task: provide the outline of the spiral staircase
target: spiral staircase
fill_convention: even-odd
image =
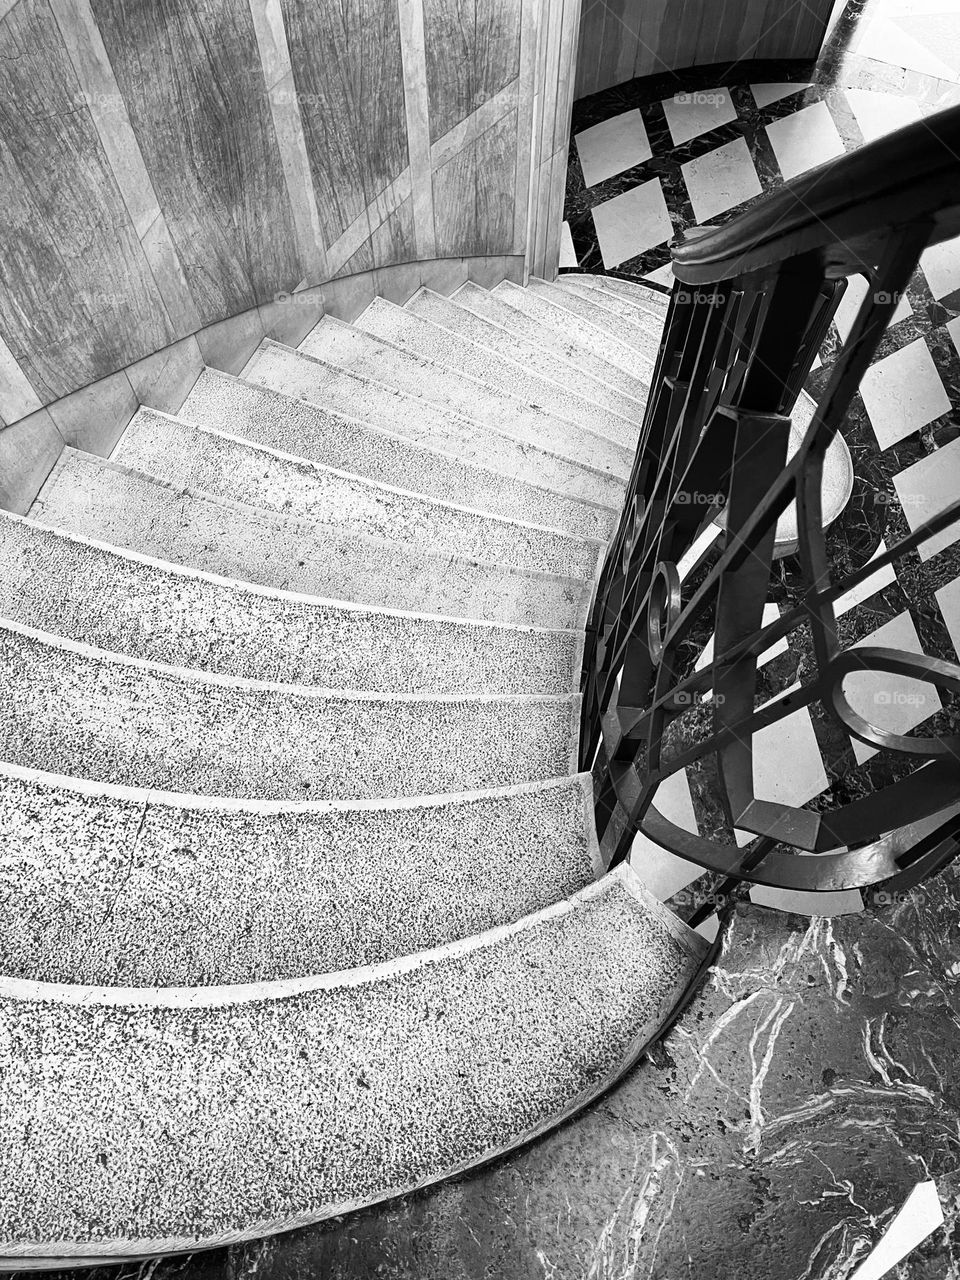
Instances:
[[[423,290],[402,307],[377,298],[352,326],[327,316],[296,350],[265,341],[238,378],[206,368],[176,417],[141,408],[108,460],[67,448],[27,516],[0,515],[0,605],[3,675],[0,765],[0,1266],[9,1270],[91,1264],[210,1247],[303,1225],[458,1174],[542,1133],[600,1094],[657,1036],[701,967],[707,944],[647,893],[627,864],[606,873],[597,850],[590,775],[576,772],[582,636],[599,566],[620,513],[666,309],[662,294],[607,279],[580,277],[556,284],[465,286],[451,299]]]

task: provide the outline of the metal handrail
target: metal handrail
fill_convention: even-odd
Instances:
[[[960,736],[951,734],[948,711],[925,737],[881,729],[854,710],[844,689],[844,679],[860,671],[917,676],[950,696],[960,694],[960,666],[937,657],[842,645],[834,605],[839,597],[884,565],[914,553],[923,540],[960,519],[960,500],[844,581],[834,581],[820,507],[824,458],[924,248],[960,232],[960,108],[953,108],[823,166],[767,196],[725,226],[688,232],[673,248],[674,286],[623,513],[600,576],[585,647],[580,765],[593,771],[600,850],[610,866],[628,857],[636,832],[729,879],[804,890],[907,886],[940,868],[960,847]],[[890,763],[886,782],[872,765],[859,771],[857,798],[836,804],[837,793],[797,806],[755,796],[753,761],[755,735],[801,707],[814,707],[821,723],[875,749]],[[870,286],[795,456],[787,455],[792,411],[852,274],[864,275]],[[770,625],[762,621],[774,564],[777,521],[792,502],[797,505],[800,577],[784,615]],[[700,793],[714,804],[709,831],[686,832],[655,807],[659,785],[683,767],[700,775]],[[780,687],[758,668],[758,658],[775,640],[791,635],[805,638],[805,665],[797,687]],[[702,671],[696,661],[712,635],[714,658]],[[723,526],[704,539],[723,507]],[[735,832],[753,836],[742,847]]]

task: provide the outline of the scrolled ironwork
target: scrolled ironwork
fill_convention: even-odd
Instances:
[[[580,768],[593,770],[600,848],[609,865],[627,858],[637,831],[685,858],[731,879],[808,891],[912,884],[945,864],[960,848],[960,734],[898,733],[871,723],[850,704],[843,682],[859,671],[922,679],[949,700],[960,694],[960,666],[943,658],[840,643],[835,605],[840,597],[960,519],[960,500],[839,582],[832,575],[820,503],[824,460],[924,247],[960,232],[960,109],[952,109],[803,176],[722,228],[694,230],[674,247],[674,285],[624,509],[599,579],[584,654]],[[833,807],[819,799],[795,806],[754,794],[754,746],[759,731],[814,703],[844,734],[899,761],[891,782]],[[789,456],[791,415],[851,275],[862,274],[870,286],[797,452]],[[719,806],[721,834],[690,832],[669,821],[655,806],[658,788],[680,769],[697,770]],[[800,583],[778,620],[764,623],[780,520],[791,503],[796,505]],[[811,661],[772,689],[758,658],[776,642],[802,631]],[[701,661],[708,640],[714,645],[710,662]],[[742,848],[733,832],[753,837]]]

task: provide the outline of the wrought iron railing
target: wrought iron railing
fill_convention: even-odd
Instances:
[[[723,227],[690,231],[673,250],[675,282],[624,511],[599,580],[585,649],[580,767],[594,773],[598,834],[609,865],[628,857],[636,832],[721,876],[785,888],[827,890],[883,884],[904,889],[939,868],[960,849],[960,743],[952,697],[960,692],[960,666],[941,658],[883,648],[841,646],[834,604],[840,597],[960,519],[960,500],[841,581],[834,581],[820,504],[824,460],[925,246],[960,234],[960,108],[938,114],[792,181]],[[800,807],[755,796],[755,735],[801,707],[814,708],[843,733],[889,758],[884,784],[870,766],[854,787],[837,786]],[[843,682],[863,670],[918,678],[936,687],[948,705],[925,737],[877,727],[852,707]],[[791,415],[851,275],[864,275],[870,286],[795,455],[788,455]],[[764,626],[764,608],[774,575],[777,523],[792,502],[796,504],[799,560],[778,619]],[[683,768],[712,817],[693,833],[668,820],[656,805],[659,786]],[[806,655],[803,669],[772,678],[757,658],[786,636]],[[697,663],[712,638],[712,662]]]

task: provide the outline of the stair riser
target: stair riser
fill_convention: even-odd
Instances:
[[[202,986],[269,981],[344,970],[419,952],[511,923],[580,891],[593,878],[595,843],[588,835],[590,779],[439,803],[336,809],[300,806],[277,811],[221,806],[185,807],[137,792],[126,795],[76,790],[47,777],[17,777],[0,766],[0,827],[6,852],[0,876],[0,905],[6,924],[0,936],[0,973],[33,981],[130,986]]]
[[[350,698],[265,685],[245,685],[118,661],[59,648],[3,628],[0,632],[2,688],[18,692],[0,703],[0,759],[27,768],[122,785],[189,794],[275,800],[360,800],[459,792],[565,776],[572,773],[577,699],[417,701],[394,698]]]
[[[535,632],[391,614],[259,592],[125,556],[7,518],[0,520],[0,617],[111,651],[134,657],[221,674],[282,683],[294,683],[380,693],[568,694],[579,678],[581,638],[574,632]]]
[[[625,450],[584,439],[583,434],[546,414],[418,360],[367,335],[325,320],[301,344],[297,353],[265,343],[244,370],[244,379],[306,401],[336,408],[429,447],[443,449],[477,465],[503,469],[519,480],[555,490],[566,496],[620,509],[629,468]],[[337,329],[337,352],[330,351],[330,329]]]
[[[578,344],[597,358],[616,364],[633,376],[648,381],[652,375],[653,363],[644,352],[633,348],[613,337],[603,328],[578,318],[532,290],[520,289],[514,286],[498,285],[492,294],[507,304],[522,311],[544,327],[558,334],[574,335]]]
[[[202,431],[182,422],[142,410],[129,425],[111,457],[120,464],[150,472],[174,484],[311,523],[318,538],[374,537],[415,554],[447,554],[511,568],[593,579],[597,570],[601,545],[432,502],[277,455],[238,440]]]
[[[514,475],[467,465],[454,454],[437,452],[314,405],[273,392],[267,388],[208,371],[199,380],[178,414],[180,418],[371,480],[445,501],[455,494],[459,505],[496,515],[554,528],[583,537],[609,538],[615,525],[613,512],[516,479]],[[444,446],[455,449],[455,442],[444,439]]]
[[[466,285],[454,296],[456,301],[504,328],[509,332],[519,334],[529,341],[554,350],[575,368],[607,382],[640,405],[641,415],[645,406],[649,383],[633,376],[614,363],[596,356],[568,333],[564,334],[540,324],[524,312],[512,307],[492,293],[472,285]]]
[[[417,316],[476,343],[508,360],[521,362],[540,376],[566,389],[576,396],[585,398],[630,421],[639,423],[643,413],[643,401],[620,393],[607,382],[599,380],[573,366],[550,350],[483,318],[455,300],[423,290],[405,304],[405,309]]]
[[[415,555],[371,539],[350,538],[339,541],[318,537],[313,528],[248,508],[204,498],[135,473],[119,470],[73,455],[54,473],[31,512],[42,522],[141,553],[222,576],[276,589],[369,606],[552,629],[576,629],[584,625],[591,587],[583,581],[524,574],[440,556]]]
[[[376,299],[356,321],[358,327],[417,355],[445,366],[531,406],[540,407],[557,418],[573,423],[596,436],[630,450],[636,447],[640,423],[610,412],[538,375],[521,364],[512,362],[458,335],[449,332],[381,299]]]

